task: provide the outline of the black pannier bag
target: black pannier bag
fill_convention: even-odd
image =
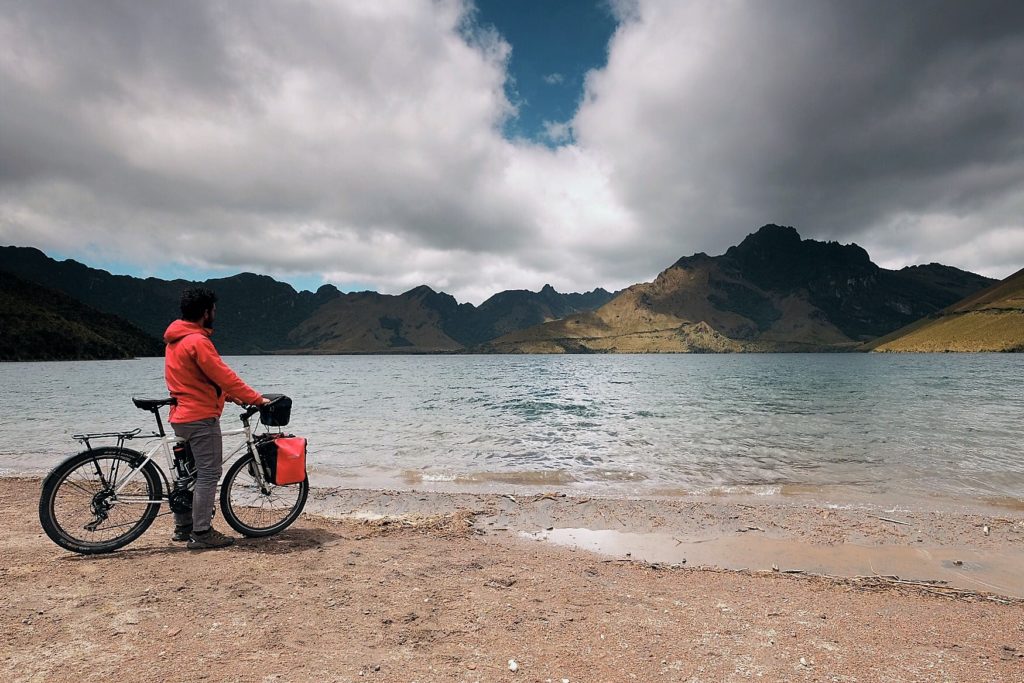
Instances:
[[[283,427],[289,425],[292,401],[288,396],[279,394],[265,394],[264,398],[274,402],[270,405],[260,406],[259,409],[261,423],[266,426],[275,427]]]
[[[265,475],[268,481],[276,485],[286,485],[299,483],[306,479],[305,461],[307,444],[307,439],[287,434],[268,435],[257,444],[257,449],[264,468]]]

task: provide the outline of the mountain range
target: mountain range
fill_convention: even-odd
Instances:
[[[933,313],[995,282],[988,278],[940,264],[930,264],[889,271],[872,263],[866,251],[858,246],[802,239],[794,228],[767,224],[719,257],[701,253],[680,259],[650,282],[632,285],[603,307],[505,335],[485,345],[494,352],[740,352],[853,350],[868,341]]]
[[[57,261],[32,248],[0,247],[0,270],[104,313],[121,317],[156,344],[168,322],[176,317],[178,297],[185,287],[199,284],[217,291],[219,299],[215,341],[223,354],[278,353],[389,353],[476,352],[505,353],[831,351],[870,350],[873,342],[924,319],[931,320],[996,283],[990,278],[936,263],[889,270],[875,265],[861,246],[804,239],[792,228],[767,224],[718,257],[701,253],[681,258],[651,281],[614,293],[599,288],[587,293],[560,293],[547,285],[539,291],[517,290],[499,292],[477,307],[422,285],[397,296],[368,292],[343,293],[328,284],[314,292],[298,291],[267,276],[248,273],[200,282],[114,275],[71,260]],[[1006,328],[1011,339],[1016,333],[1012,323]]]
[[[400,295],[383,295],[372,291],[342,295],[325,304],[293,330],[289,336],[290,348],[320,353],[411,352],[449,352],[469,349],[507,333],[598,307],[611,300],[615,294],[599,288],[587,293],[560,294],[547,284],[538,292],[523,290],[507,290],[494,295],[477,307],[467,303],[460,304],[450,295],[436,292],[427,286],[420,286]]]
[[[72,260],[56,261],[35,248],[0,247],[0,271],[69,296],[94,309],[119,316],[159,341],[168,323],[179,315],[178,302],[183,288],[200,285],[214,290],[219,298],[214,340],[224,355],[284,352],[301,353],[379,353],[452,352],[467,349],[508,332],[602,305],[615,295],[600,288],[584,294],[558,292],[548,285],[537,292],[518,290],[499,292],[479,306],[458,302],[449,295],[421,286],[399,295],[384,295],[374,292],[342,293],[331,285],[324,285],[315,292],[299,291],[268,276],[247,273],[199,282],[115,275]]]

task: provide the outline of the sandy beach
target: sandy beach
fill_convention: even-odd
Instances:
[[[1024,518],[1018,509],[978,514],[821,508],[805,503],[742,503],[726,500],[621,500],[546,493],[529,496],[318,489],[295,527],[273,539],[243,540],[229,550],[195,553],[170,542],[171,519],[164,515],[139,542],[107,556],[81,557],[63,551],[44,537],[37,520],[38,480],[0,478],[2,642],[0,681],[27,681],[566,681],[1024,681],[1024,602],[1015,598],[1024,548]],[[865,557],[876,572],[859,571]]]

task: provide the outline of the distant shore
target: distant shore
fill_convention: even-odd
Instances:
[[[1019,515],[980,516],[910,511],[867,517],[862,510],[726,502],[599,499],[554,494],[494,495],[316,489],[304,516],[290,531],[266,540],[241,540],[233,549],[193,554],[170,541],[169,516],[132,545],[111,555],[83,558],[60,550],[40,532],[36,510],[39,481],[0,478],[0,520],[7,531],[0,540],[5,656],[0,660],[0,678],[11,681],[80,681],[113,676],[137,681],[763,680],[1016,681],[1024,670],[1023,602],[928,581],[926,556],[950,552],[955,570],[977,579],[993,558],[1024,551],[1024,526]],[[923,562],[899,580],[880,572],[873,576],[826,578],[790,572],[795,561],[766,571],[699,570],[699,548],[718,539],[731,541],[733,553],[754,559],[774,542],[802,543],[817,553],[832,548],[840,556],[847,543],[893,550],[909,548]],[[658,561],[624,549],[596,554],[537,540],[590,527],[590,532],[653,534],[650,538],[679,540],[689,550],[688,562]],[[673,552],[675,540],[649,550]]]
[[[914,349],[868,348],[862,345],[843,347],[824,347],[812,349],[792,350],[771,349],[762,351],[754,350],[730,351],[590,351],[567,350],[551,351],[504,351],[485,349],[424,350],[408,351],[397,350],[332,352],[296,349],[247,354],[232,354],[227,357],[243,357],[378,356],[500,356],[535,355],[553,356],[562,355],[719,355],[824,354],[871,353],[927,355],[941,355],[958,354],[963,355],[1024,353],[1024,347],[992,349]],[[138,360],[144,358],[163,358],[159,355],[118,358],[97,358],[87,357],[18,359],[14,358],[0,358],[0,363],[33,363]]]

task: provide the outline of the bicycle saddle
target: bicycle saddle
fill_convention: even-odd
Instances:
[[[169,397],[161,399],[145,399],[132,397],[132,400],[135,406],[141,410],[154,411],[158,410],[161,407],[171,405],[176,405],[178,401],[173,397]]]

